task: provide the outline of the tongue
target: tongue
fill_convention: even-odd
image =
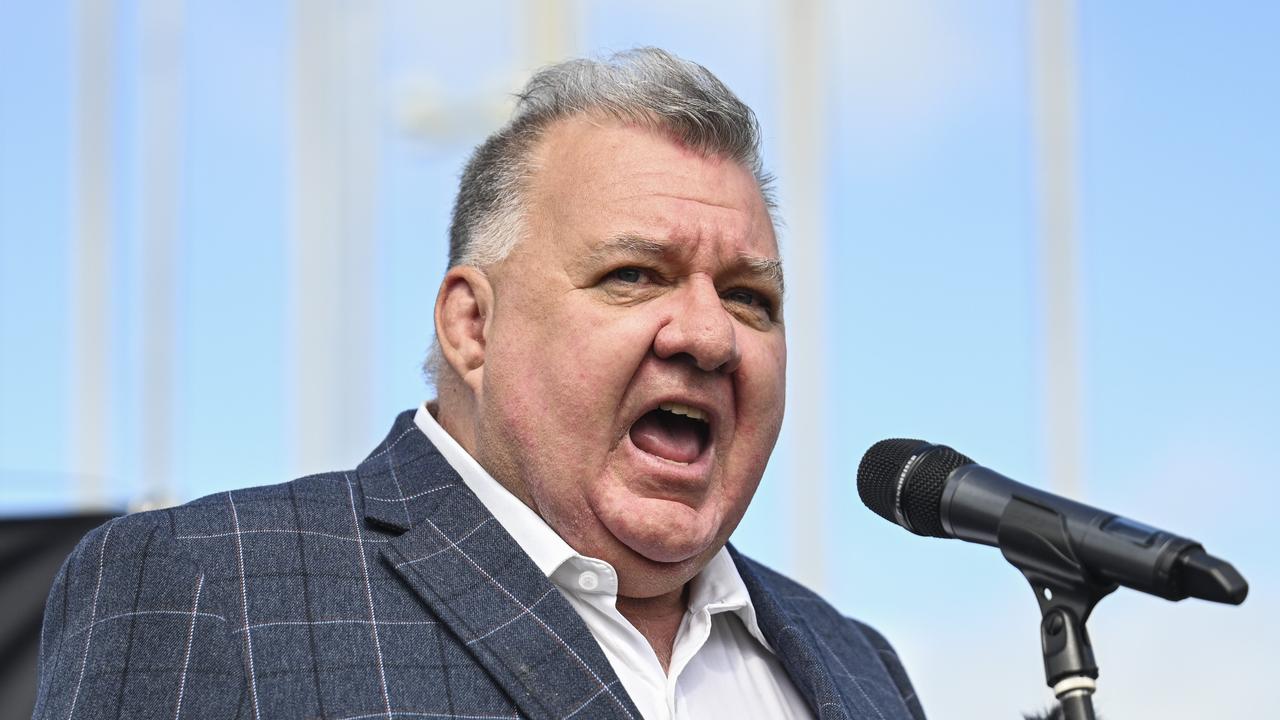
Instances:
[[[702,436],[698,422],[660,410],[655,410],[644,415],[635,422],[630,431],[630,436],[636,447],[646,452],[668,460],[684,463],[693,462],[701,452]]]

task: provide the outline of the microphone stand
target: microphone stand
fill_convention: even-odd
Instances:
[[[1062,519],[1058,513],[1014,495],[1001,519],[997,534],[1001,550],[1006,559],[1023,573],[1035,593],[1042,615],[1040,633],[1047,685],[1052,689],[1062,709],[1064,720],[1096,720],[1092,701],[1098,670],[1085,624],[1095,605],[1118,587],[1115,583],[1101,582],[1089,575],[1076,557]]]

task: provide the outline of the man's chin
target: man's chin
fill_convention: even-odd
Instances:
[[[688,582],[701,571],[714,552],[709,548],[704,548],[702,552],[693,554],[681,560],[671,561],[656,560],[648,554],[620,542],[619,553],[610,560],[618,574],[618,596],[632,598],[650,598],[681,591]]]
[[[695,560],[704,555],[715,541],[719,527],[713,518],[704,517],[696,510],[677,501],[631,497],[627,501],[605,506],[598,516],[605,529],[624,546],[644,559],[658,564],[680,564]]]
[[[684,563],[695,559],[707,549],[707,543],[674,542],[671,538],[652,538],[647,536],[637,537],[618,537],[619,541],[633,552],[644,559],[654,563],[670,565]]]

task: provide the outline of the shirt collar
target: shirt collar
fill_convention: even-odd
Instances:
[[[481,502],[549,579],[566,591],[576,594],[588,592],[577,584],[562,580],[567,574],[555,572],[568,563],[580,564],[584,562],[608,566],[606,562],[578,554],[535,512],[491,476],[436,420],[428,403],[424,403],[415,414],[415,423]],[[727,549],[723,547],[690,582],[688,608],[691,613],[706,611],[711,615],[727,612],[735,612],[751,635],[767,649],[773,651],[760,629],[749,593]],[[616,601],[616,583],[610,588]]]
[[[731,612],[737,615],[750,635],[772,653],[773,649],[765,638],[759,626],[754,606],[746,586],[727,549],[722,547],[712,558],[700,573],[691,580],[690,585],[688,608],[692,614],[706,610],[711,616],[723,612]]]

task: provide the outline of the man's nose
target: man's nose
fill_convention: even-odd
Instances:
[[[673,298],[676,302],[670,318],[659,330],[654,341],[654,351],[661,359],[671,359],[683,354],[691,357],[697,366],[704,371],[733,372],[738,366],[742,357],[736,341],[736,329],[734,321],[725,307],[714,285],[708,278],[695,277],[677,291]]]

